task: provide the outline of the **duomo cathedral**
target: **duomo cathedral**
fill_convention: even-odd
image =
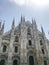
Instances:
[[[37,25],[35,19],[33,20],[32,18],[32,23],[30,23],[30,22],[25,20],[25,19],[26,18],[21,16],[21,19],[19,25],[15,27],[15,22],[14,24],[15,20],[13,19],[12,25],[10,31],[4,33],[4,22],[2,26],[0,21],[0,65],[49,65],[49,40],[46,38],[45,33],[42,26],[41,25],[41,30],[40,32],[37,28]]]

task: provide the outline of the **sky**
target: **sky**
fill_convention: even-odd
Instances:
[[[49,33],[48,35],[49,29],[49,0],[0,0],[0,21],[3,23],[5,19],[5,27],[4,32],[6,32],[10,30],[11,28],[12,22],[14,17],[15,19],[15,25],[16,27],[19,23],[21,18],[21,15],[25,17],[25,19],[30,21],[32,24],[32,18],[36,20],[37,26],[40,31],[41,31],[41,27],[42,25],[45,32],[46,37],[49,39]]]

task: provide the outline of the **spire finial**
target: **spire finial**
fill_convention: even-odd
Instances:
[[[5,20],[4,20],[1,30],[2,34],[4,30],[4,28]]]
[[[34,23],[36,26],[36,20],[34,18]]]
[[[25,17],[24,16],[22,17],[21,15],[21,22],[25,22]]]
[[[41,29],[43,38],[44,38],[45,34],[43,27],[41,25]]]
[[[2,18],[0,21],[0,29],[1,27]]]
[[[41,25],[41,29],[43,33],[43,27]]]
[[[37,29],[37,27],[36,20],[34,18],[34,24]]]
[[[32,19],[32,25],[33,23],[33,17]]]
[[[0,23],[0,29],[1,27],[1,21]]]
[[[21,16],[21,23],[22,21],[22,14]]]
[[[13,29],[15,24],[13,23],[15,23],[15,19],[13,17],[12,28]]]
[[[4,22],[2,26],[2,29],[4,29],[5,19]]]

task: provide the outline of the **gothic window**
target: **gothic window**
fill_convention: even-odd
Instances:
[[[3,47],[3,52],[7,52],[6,51],[7,46],[5,44]]]
[[[47,65],[47,61],[44,61],[44,65]]]
[[[32,45],[32,43],[30,39],[29,41],[29,45]]]
[[[0,63],[0,65],[5,65],[5,60],[1,60]]]
[[[18,47],[16,45],[15,47],[15,51],[17,54],[18,50]]]
[[[30,35],[31,35],[31,31],[29,27],[27,30],[27,34]]]
[[[34,60],[33,56],[29,56],[29,65],[34,65]]]
[[[15,37],[15,42],[18,42],[18,36]]]
[[[45,53],[43,48],[42,51],[43,55]]]
[[[13,63],[13,65],[18,65],[18,61],[16,60],[14,60]]]
[[[43,44],[41,39],[40,41],[40,45],[42,45]]]

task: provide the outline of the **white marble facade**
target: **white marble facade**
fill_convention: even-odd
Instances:
[[[13,20],[12,27],[11,25],[11,30],[5,33],[4,32],[4,22],[2,26],[1,25],[1,21],[0,24],[0,65],[49,65],[49,40],[46,38],[45,33],[43,29],[43,27],[41,27],[41,32],[37,29],[37,25],[35,20],[32,20],[32,23],[28,22],[30,21],[25,21],[25,17],[21,17],[21,20],[18,26],[15,27],[14,22],[15,22],[13,18]]]

